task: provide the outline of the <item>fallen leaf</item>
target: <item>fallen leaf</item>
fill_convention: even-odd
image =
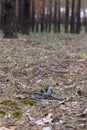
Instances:
[[[80,66],[81,67],[85,67],[85,64],[81,63]]]
[[[0,127],[0,130],[12,130],[4,127]]]

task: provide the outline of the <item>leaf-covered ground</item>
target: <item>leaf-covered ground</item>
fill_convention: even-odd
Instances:
[[[0,130],[4,127],[10,130],[87,130],[87,36],[83,35],[55,34],[46,34],[32,34],[29,36],[20,36],[19,39],[0,39]],[[50,87],[53,91],[53,96],[60,99],[63,99],[63,101],[45,99],[47,100],[32,100],[33,94],[40,91],[41,89],[45,89],[46,87]]]

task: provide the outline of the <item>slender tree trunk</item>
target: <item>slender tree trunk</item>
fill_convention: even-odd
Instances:
[[[4,30],[4,5],[3,0],[1,0],[1,22],[2,30]]]
[[[36,32],[39,32],[39,22],[37,18],[36,25]]]
[[[45,14],[45,0],[42,0],[42,10],[41,23],[41,32],[45,31],[44,30],[44,26]]]
[[[52,31],[51,30],[52,18],[52,0],[49,0],[50,5],[49,10],[49,14],[50,12],[49,17],[49,27],[48,32]]]
[[[55,0],[54,7],[54,32],[57,32],[57,1]]]
[[[48,25],[49,21],[48,16],[49,18],[48,12],[47,10],[47,14],[45,18],[45,31],[48,32]]]
[[[30,2],[32,1],[26,0],[24,2],[24,12],[23,10],[24,14],[24,33],[29,34],[30,24]]]
[[[66,0],[66,6],[65,4],[66,9],[65,14],[65,33],[68,33],[69,21],[69,0]]]
[[[35,0],[32,0],[32,16],[31,20],[32,32],[36,31],[35,30]]]
[[[71,18],[70,29],[70,33],[75,33],[75,19],[74,12],[75,4],[75,0],[72,0],[72,5],[71,12],[72,10],[71,14]]]
[[[78,0],[78,1],[77,14],[77,21],[76,32],[77,34],[80,33],[81,23],[80,13],[81,9],[81,0]]]
[[[87,17],[85,15],[84,21],[85,33],[87,33]]]
[[[23,28],[23,24],[24,20],[23,15],[23,9],[24,11],[23,6],[24,8],[23,4],[24,6],[24,0],[18,0],[18,29],[22,31],[24,30],[22,30]]]
[[[16,22],[15,19],[16,21],[16,16],[15,12],[16,14],[15,7],[15,0],[11,1],[12,0],[5,0],[3,4],[4,6],[4,21],[3,26],[4,24],[3,29],[4,37],[7,38],[12,38],[17,37],[16,32],[16,24],[15,26]]]
[[[2,13],[1,8],[1,0],[0,1],[0,30],[1,28],[1,11]]]
[[[58,0],[58,31],[60,34],[60,30],[61,18],[60,8],[61,4],[60,6],[60,0]]]

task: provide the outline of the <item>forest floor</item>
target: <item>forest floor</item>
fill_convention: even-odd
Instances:
[[[61,34],[48,34],[42,33],[44,34],[32,34],[29,36],[20,36],[19,39],[4,39],[0,38],[0,130],[87,130],[87,35],[82,35],[84,34],[79,35]],[[33,100],[34,94],[42,90],[44,91],[47,87],[51,88],[53,91],[52,97],[53,96],[59,99],[49,99],[49,98],[37,100]]]

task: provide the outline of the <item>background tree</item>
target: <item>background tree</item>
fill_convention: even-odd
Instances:
[[[32,7],[31,16],[31,20],[30,23],[31,21],[32,32],[36,31],[35,30],[35,0],[33,0],[31,1]]]
[[[65,33],[68,33],[69,21],[69,0],[66,0],[65,5],[65,10],[66,8],[65,13]]]
[[[80,13],[81,9],[81,0],[78,0],[77,11],[77,24],[76,29],[76,33],[80,33],[81,21]]]
[[[2,4],[1,0],[0,1],[0,30],[1,28],[1,14],[2,16],[1,12],[2,14],[1,5]]]
[[[45,18],[45,0],[42,0],[42,8],[41,21],[41,32],[45,31],[44,30],[44,26]]]
[[[17,24],[18,26],[18,30],[24,31],[23,30],[23,24],[24,18],[23,17],[24,5],[23,7],[24,3],[24,0],[17,0],[18,4],[18,20]]]
[[[15,27],[16,29],[16,22],[18,31],[20,30],[20,32],[29,34],[29,31],[35,32],[33,31],[40,32],[38,31],[44,32],[42,31],[50,32],[54,30],[54,32],[60,32],[60,30],[61,24],[66,34],[69,30],[70,27],[70,33],[79,33],[81,29],[81,26],[84,22],[85,31],[87,31],[87,10],[86,12],[87,7],[86,2],[87,4],[87,0],[49,0],[0,0],[0,26],[4,33],[6,29],[6,28],[12,26],[13,29],[14,27],[14,32],[16,32]],[[10,3],[11,7],[12,8],[7,9],[7,7],[6,3]],[[84,15],[80,17],[80,12],[83,13],[83,9],[84,9]],[[84,3],[84,8],[83,8],[82,3]],[[16,19],[15,17],[16,14]],[[15,3],[13,4],[11,3]],[[16,6],[15,4],[16,3]],[[7,22],[8,21],[10,22]]]
[[[54,3],[54,32],[57,32],[57,1],[55,0]]]
[[[3,22],[3,29],[4,37],[7,38],[12,38],[17,37],[16,32],[16,24],[15,26],[16,22],[15,19],[16,21],[16,16],[15,11],[16,13],[15,8],[15,0],[4,0],[2,4],[3,4],[3,8],[4,12],[3,11],[4,15],[3,13],[4,16],[3,19],[4,17]]]
[[[58,0],[58,32],[60,32],[60,30],[61,18],[60,5],[61,7],[60,0]]]
[[[1,22],[2,30],[4,30],[4,4],[3,0],[1,0]]]
[[[29,34],[30,26],[30,8],[31,0],[24,0],[24,12],[23,10],[24,14],[24,28],[23,33]]]
[[[70,27],[70,31],[71,33],[75,33],[75,17],[74,13],[75,5],[75,0],[72,0],[71,15],[71,20]]]
[[[52,0],[49,0],[49,27],[48,32],[52,31],[51,30],[52,17]]]

